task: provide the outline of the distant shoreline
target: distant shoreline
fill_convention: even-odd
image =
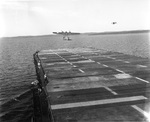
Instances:
[[[94,35],[103,35],[116,34],[127,34],[140,33],[145,33],[150,32],[150,30],[133,30],[129,31],[117,31],[103,32],[95,32],[85,33],[83,34]]]
[[[103,35],[118,34],[128,34],[141,33],[145,33],[150,32],[150,30],[131,30],[129,31],[113,31],[107,32],[109,31],[103,32],[90,32],[80,33],[77,35]],[[34,35],[20,36],[5,37],[0,37],[0,39],[3,38],[20,38],[18,37],[25,38],[34,37],[49,36],[56,36],[52,34],[48,34],[50,35],[47,34],[45,35]]]

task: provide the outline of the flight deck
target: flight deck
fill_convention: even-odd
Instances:
[[[35,99],[41,101],[35,104],[41,106],[36,111],[43,115],[39,120],[45,121],[49,122],[47,115],[50,119],[50,121],[57,122],[105,122],[112,121],[110,122],[123,121],[131,122],[136,121],[143,122],[148,121],[147,115],[149,111],[149,91],[150,74],[150,62],[149,58],[145,58],[134,56],[129,55],[117,52],[113,52],[99,49],[91,48],[68,48],[64,49],[55,49],[45,50],[39,51],[34,54],[34,59],[38,82],[38,91],[36,95]]]

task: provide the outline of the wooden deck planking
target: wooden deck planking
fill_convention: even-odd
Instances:
[[[92,106],[95,108],[95,106],[103,107],[104,106],[106,107],[110,105],[131,104],[135,104],[149,99],[146,94],[147,90],[146,90],[149,85],[149,81],[150,76],[148,75],[149,71],[149,59],[144,58],[125,55],[121,53],[113,52],[109,52],[101,50],[86,48],[82,48],[76,49],[65,49],[41,51],[38,54],[42,66],[49,82],[46,86],[46,89],[48,93],[48,97],[51,104],[51,109],[54,110],[77,108]],[[135,73],[140,71],[142,74]],[[147,72],[147,76],[145,76],[145,72]]]

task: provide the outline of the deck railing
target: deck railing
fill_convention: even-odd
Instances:
[[[53,116],[50,108],[49,103],[48,105],[49,102],[47,98],[48,97],[47,95],[47,91],[46,93],[45,87],[48,82],[47,78],[40,63],[40,59],[38,57],[38,52],[37,52],[33,55],[34,59],[34,62],[37,76],[37,80],[31,83],[32,87],[30,88],[32,88],[33,96],[33,122],[54,122]]]

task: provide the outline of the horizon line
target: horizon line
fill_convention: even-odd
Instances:
[[[143,29],[139,30],[130,30],[116,31],[109,31],[95,32],[81,32],[83,33],[77,32],[81,34],[78,35],[85,34],[93,35],[106,34],[124,34],[122,33],[126,34],[124,33],[130,33],[130,32],[134,33],[138,32],[136,33],[140,32],[138,33],[143,32],[150,32],[150,29]],[[6,36],[0,37],[0,39],[3,38],[11,38],[24,37],[30,37],[41,36],[45,36],[56,35],[52,33],[54,32],[50,33],[52,34],[45,34],[39,35],[41,34],[37,35],[29,35],[15,36]]]

